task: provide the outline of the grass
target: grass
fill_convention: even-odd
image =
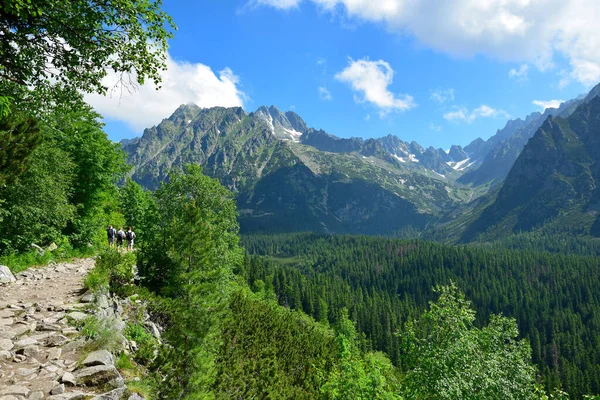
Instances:
[[[84,348],[84,354],[98,350],[103,349],[113,352],[119,349],[122,343],[122,336],[114,326],[111,320],[100,320],[95,316],[90,316],[82,321],[80,334],[86,341]]]
[[[0,265],[8,266],[12,273],[15,274],[31,267],[38,266],[44,266],[52,261],[57,262],[69,261],[75,258],[80,258],[89,257],[95,254],[97,249],[93,247],[85,247],[87,248],[69,249],[58,249],[52,252],[46,251],[44,255],[40,255],[37,251],[32,251],[20,254],[11,254],[0,256]]]

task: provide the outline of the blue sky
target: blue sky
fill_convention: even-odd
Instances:
[[[169,65],[162,91],[155,94],[153,88],[142,88],[128,98],[88,96],[88,100],[105,116],[106,130],[111,140],[140,136],[144,128],[158,123],[182,103],[195,102],[204,107],[241,105],[250,112],[262,105],[275,105],[282,110],[294,110],[310,125],[341,137],[380,137],[390,133],[408,141],[415,140],[423,145],[447,148],[452,144],[465,145],[477,137],[488,138],[510,118],[523,117],[533,111],[541,111],[547,102],[570,99],[590,89],[600,75],[595,66],[600,64],[587,49],[569,50],[574,44],[583,43],[587,28],[583,24],[557,28],[572,36],[568,45],[556,41],[556,32],[537,29],[543,24],[549,26],[556,17],[541,9],[531,9],[528,0],[486,0],[488,8],[473,6],[473,0],[456,0],[456,8],[462,6],[461,13],[453,22],[454,9],[430,13],[435,0],[423,0],[420,4],[431,3],[429,9],[409,4],[413,0],[251,0],[189,1],[164,0],[164,9],[175,19],[178,29],[169,49]]]

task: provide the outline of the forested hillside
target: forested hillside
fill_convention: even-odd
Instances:
[[[597,288],[600,283],[598,272],[600,260],[596,257],[569,256],[529,251],[515,251],[458,246],[448,246],[427,242],[394,240],[378,238],[299,234],[278,236],[248,236],[243,241],[247,251],[258,256],[247,257],[243,274],[251,287],[258,282],[268,288],[282,305],[302,310],[318,320],[334,323],[338,320],[342,309],[347,307],[351,319],[356,322],[357,330],[366,334],[366,347],[386,351],[394,363],[401,364],[402,356],[401,340],[394,333],[409,319],[419,315],[435,294],[430,290],[434,285],[455,283],[474,304],[478,325],[485,324],[493,313],[515,318],[522,336],[528,339],[532,348],[532,361],[539,366],[542,380],[548,388],[560,387],[577,396],[600,391],[600,348],[597,343],[597,334],[600,324],[598,309],[600,298]]]

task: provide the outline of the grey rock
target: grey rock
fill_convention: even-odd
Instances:
[[[59,347],[64,345],[68,343],[69,339],[66,337],[62,335],[55,335],[47,338],[44,342],[46,346],[51,347]]]
[[[98,365],[99,366],[88,367],[80,370],[75,373],[76,380],[79,385],[92,386],[97,386],[108,383],[117,379],[121,377],[118,372],[114,366]]]
[[[43,255],[45,254],[45,250],[39,246],[33,243],[32,242],[31,247],[35,249],[39,255]]]
[[[60,382],[66,385],[67,386],[76,386],[76,380],[73,374],[69,372],[64,372],[61,378],[60,377]]]
[[[86,357],[82,364],[87,367],[102,365],[108,366],[114,364],[114,360],[112,354],[106,350],[99,350],[91,353]]]
[[[41,391],[34,391],[29,395],[28,400],[43,400],[45,397],[43,392]]]
[[[19,348],[23,348],[29,346],[34,345],[38,343],[36,339],[30,338],[25,338],[20,340],[15,343],[15,347]]]
[[[26,325],[19,325],[11,329],[15,332],[16,336],[18,336],[22,335],[30,330],[30,327]]]
[[[10,310],[6,309],[2,310],[0,310],[0,318],[7,318],[12,317],[14,316],[14,312]]]
[[[0,265],[0,283],[9,283],[14,282],[17,280],[16,279],[10,270],[7,266]]]
[[[94,294],[90,292],[88,292],[84,294],[80,301],[83,303],[91,303],[94,299]]]
[[[110,305],[109,307],[108,297],[104,294],[99,294],[96,299],[98,304],[98,307],[102,309],[109,309]]]
[[[30,391],[27,387],[17,385],[13,385],[6,388],[2,390],[0,390],[0,395],[8,395],[21,396],[25,396],[26,398],[30,392]]]
[[[135,393],[130,396],[129,396],[127,400],[146,400],[138,394],[136,393]]]
[[[76,335],[78,332],[78,330],[76,328],[72,327],[69,327],[62,329],[62,334],[66,336],[72,335]]]
[[[16,375],[22,377],[27,377],[33,375],[36,371],[36,369],[20,368],[19,367],[16,371]]]
[[[118,388],[106,393],[102,394],[92,398],[92,400],[120,400],[124,394],[126,389],[124,388]]]
[[[65,385],[63,384],[59,384],[59,385],[53,388],[50,392],[51,395],[55,395],[62,394],[65,392]]]
[[[11,350],[14,346],[12,340],[8,339],[0,339],[0,350]]]
[[[14,323],[13,318],[0,318],[0,326],[5,326],[12,325]]]
[[[144,323],[144,325],[156,339],[160,339],[161,337],[160,331],[155,323],[151,321],[148,321]]]
[[[81,339],[79,340],[74,340],[70,342],[69,342],[63,346],[62,347],[63,352],[67,353],[69,352],[76,351],[81,348],[85,345],[85,341]]]
[[[51,396],[46,399],[51,400],[80,400],[89,399],[89,395],[86,394],[81,392],[68,392],[63,394]]]
[[[61,330],[62,327],[60,325],[56,324],[49,324],[43,323],[37,325],[36,328],[37,331],[57,331]]]
[[[72,312],[67,315],[69,317],[78,322],[83,320],[87,318],[88,316],[89,315],[81,312],[79,312],[75,311],[77,312]]]
[[[19,396],[19,397],[11,395],[8,395],[0,397],[0,400],[20,400],[23,398]]]
[[[11,359],[12,358],[12,354],[11,352],[6,350],[2,350],[1,352],[0,350],[0,361],[7,361]]]
[[[54,348],[50,348],[46,351],[47,355],[47,360],[50,361],[57,360],[60,358],[62,351],[62,349],[57,347],[52,347]]]
[[[32,357],[37,359],[42,358],[46,355],[44,351],[39,349],[39,347],[34,345],[31,345],[17,350],[16,353],[18,355],[22,355],[26,357]]]
[[[0,331],[0,339],[14,339],[17,335],[17,333],[11,329],[6,329],[8,330]]]

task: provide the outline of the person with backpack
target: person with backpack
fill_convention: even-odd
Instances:
[[[107,235],[109,246],[110,247],[114,247],[114,243],[115,237],[117,232],[116,231],[113,227],[114,226],[110,225],[107,231]]]
[[[120,227],[116,234],[117,242],[117,249],[119,249],[123,246],[123,242],[125,238],[125,232],[124,232],[122,227]]]
[[[127,250],[133,250],[134,238],[135,240],[136,236],[132,229],[130,225],[128,228],[128,230],[125,234],[125,235],[127,242]]]

